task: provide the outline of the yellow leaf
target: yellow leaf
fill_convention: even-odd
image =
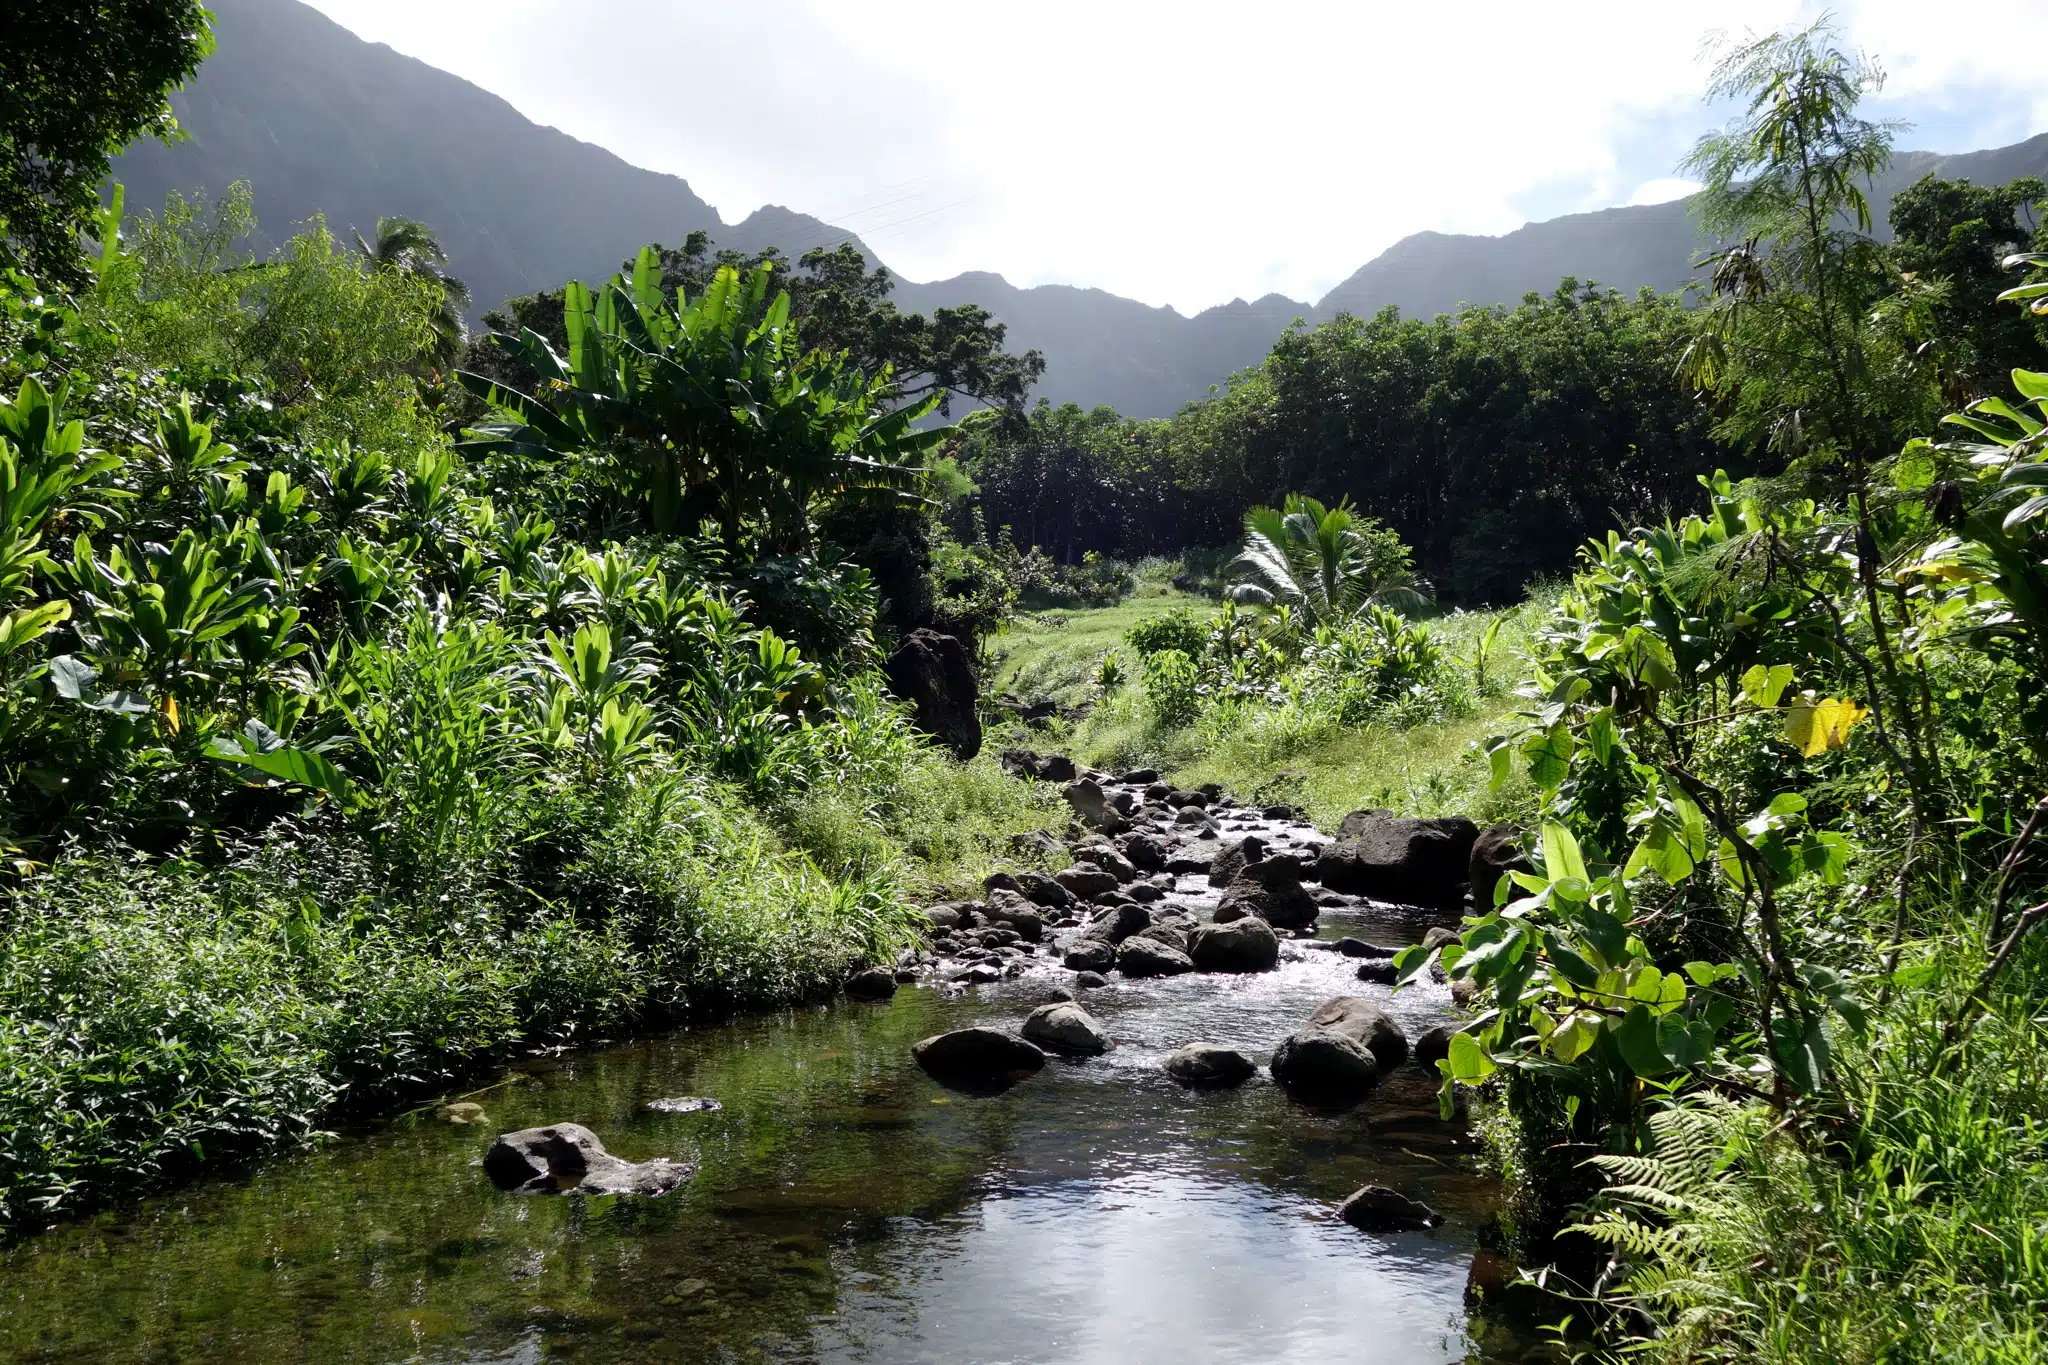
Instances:
[[[1809,695],[1801,698],[1789,708],[1786,721],[1786,738],[1807,757],[1814,757],[1845,745],[1850,729],[1870,713],[1852,699],[1840,698],[1816,699]]]
[[[163,713],[173,734],[180,732],[180,722],[179,709],[174,698],[166,696],[163,703]]]

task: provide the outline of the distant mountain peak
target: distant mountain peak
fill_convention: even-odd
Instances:
[[[115,165],[133,211],[161,203],[167,190],[218,192],[235,179],[249,180],[271,241],[320,210],[337,229],[372,227],[379,216],[406,215],[433,225],[481,308],[575,278],[601,280],[646,242],[680,245],[692,230],[708,231],[717,247],[753,251],[776,246],[794,260],[813,247],[850,242],[873,264],[880,260],[856,234],[785,205],[765,205],[730,225],[681,178],[633,166],[607,150],[535,123],[497,95],[380,44],[366,43],[299,0],[211,0],[219,48],[173,102],[190,139],[176,146],[138,143]],[[1688,282],[1697,241],[1684,199],[1656,205],[1609,208],[1530,224],[1496,237],[1424,231],[1402,238],[1311,305],[1274,293],[1185,314],[1083,285],[1016,286],[994,272],[972,271],[932,283],[898,279],[895,299],[908,311],[980,303],[1007,325],[1014,349],[1041,349],[1049,363],[1040,395],[1142,416],[1167,415],[1263,356],[1295,317],[1315,322],[1346,312],[1368,317],[1390,303],[1408,315],[1430,316],[1465,303],[1514,303],[1529,292],[1550,293],[1564,275],[1617,288],[1674,290]],[[1880,220],[1893,192],[1931,172],[1990,184],[2048,172],[2048,133],[2012,147],[1953,156],[1903,152],[1871,197]]]

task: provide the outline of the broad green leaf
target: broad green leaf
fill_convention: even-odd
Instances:
[[[1549,935],[1547,941],[1547,953],[1553,967],[1570,984],[1581,989],[1590,989],[1598,982],[1599,970],[1567,943],[1555,935]]]
[[[248,766],[280,780],[321,792],[340,804],[350,804],[354,788],[345,775],[322,755],[309,750],[281,747],[266,750],[240,744],[229,738],[217,738],[209,745],[208,754],[219,760]]]
[[[1410,983],[1427,967],[1431,954],[1418,943],[1405,947],[1395,954],[1393,961],[1397,974],[1394,988],[1398,989]]]
[[[1630,999],[1645,1004],[1654,1005],[1660,998],[1662,987],[1662,974],[1653,966],[1645,966],[1637,971],[1630,980],[1627,994]]]
[[[1712,984],[1717,978],[1717,971],[1714,964],[1696,960],[1684,964],[1683,970],[1695,985],[1704,987]]]
[[[2035,372],[2022,369],[2014,369],[2011,373],[2011,379],[2016,390],[2025,397],[2032,400],[2048,400],[2048,373]]]
[[[1607,968],[1619,968],[1627,959],[1628,932],[1625,923],[1606,911],[1588,907],[1579,917],[1589,943]]]
[[[1476,1085],[1492,1075],[1496,1069],[1494,1062],[1468,1033],[1460,1032],[1451,1036],[1447,1060],[1451,1076],[1462,1083]]]
[[[1601,1029],[1601,1020],[1599,1015],[1586,1011],[1576,1011],[1558,1025],[1546,1041],[1546,1049],[1560,1061],[1566,1063],[1574,1062],[1591,1048],[1598,1037]]]
[[[1566,877],[1574,877],[1583,882],[1590,881],[1579,844],[1569,830],[1559,823],[1547,821],[1541,825],[1541,842],[1546,874],[1554,881]]]
[[[1793,679],[1793,667],[1787,664],[1769,666],[1758,664],[1745,671],[1741,681],[1742,691],[1745,698],[1756,706],[1768,709],[1775,708]]]
[[[1684,977],[1678,971],[1663,975],[1659,995],[1654,1004],[1661,1013],[1668,1013],[1682,1008],[1687,997],[1687,990]]]
[[[1659,1045],[1657,1021],[1645,1005],[1638,1003],[1632,1007],[1613,1029],[1615,1040],[1623,1059],[1638,1076],[1651,1078],[1667,1073],[1671,1068],[1670,1060]]]
[[[1531,780],[1544,791],[1555,790],[1569,776],[1571,759],[1576,750],[1574,741],[1568,728],[1560,723],[1534,735],[1524,742],[1523,751],[1529,763]]]

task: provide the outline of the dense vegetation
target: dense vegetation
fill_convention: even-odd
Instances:
[[[2048,353],[2039,345],[2044,256],[2024,254],[2031,182],[1992,191],[1928,182],[1901,199],[1895,221],[1916,272],[1870,241],[1857,185],[1888,156],[1889,131],[1856,116],[1875,74],[1814,30],[1735,47],[1714,87],[1742,112],[1698,150],[1708,216],[1729,242],[1675,358],[1724,448],[1755,453],[1758,476],[1705,475],[1687,510],[1593,538],[1569,582],[1512,613],[1412,624],[1369,605],[1365,546],[1317,540],[1302,502],[1296,559],[1353,570],[1245,599],[1274,607],[1157,615],[1130,628],[1120,649],[1143,657],[1134,689],[1117,659],[1096,680],[1107,695],[1074,736],[1089,758],[1150,758],[1309,806],[1325,821],[1359,801],[1515,820],[1526,832],[1526,867],[1484,889],[1457,945],[1397,957],[1406,981],[1437,965],[1475,990],[1475,1017],[1442,1064],[1446,1108],[1463,1087],[1496,1101],[1490,1132],[1519,1196],[1506,1234],[1552,1296],[1544,1310],[1578,1349],[1674,1360],[2038,1361],[2048,1314],[2048,1152],[2042,1148],[2048,877],[2039,839],[2048,820]],[[1523,636],[1518,704],[1491,702],[1503,672],[1480,673],[1496,633]],[[1237,576],[1273,581],[1273,514],[1254,515]],[[1416,735],[1488,738],[1463,751]]]
[[[930,383],[807,341],[775,271],[717,265],[677,287],[651,248],[628,279],[569,290],[562,354],[532,331],[491,342],[543,395],[450,371],[465,347],[464,294],[427,226],[395,218],[345,244],[316,219],[258,259],[246,186],[209,203],[178,198],[124,222],[119,192],[46,276],[43,219],[25,217],[0,268],[0,704],[0,848],[9,869],[0,1002],[0,1224],[15,1231],[174,1169],[304,1138],[344,1106],[375,1108],[505,1050],[818,993],[909,941],[908,888],[970,881],[1010,832],[1050,822],[1043,801],[982,763],[947,761],[910,728],[876,672],[895,619],[930,615],[947,586],[928,572],[934,507],[958,478],[931,460]],[[894,538],[910,590],[896,616],[840,544]],[[60,211],[104,169],[86,155],[49,202]],[[155,64],[152,109],[186,66]]]
[[[1476,1090],[1517,1197],[1505,1231],[1574,1343],[1667,1359],[2036,1361],[2048,1353],[2048,1153],[2042,1146],[2048,991],[2048,357],[2037,185],[1921,184],[1894,201],[1891,245],[1876,243],[1860,187],[1889,157],[1890,131],[1856,112],[1877,76],[1818,28],[1730,48],[1710,92],[1740,111],[1692,160],[1720,249],[1690,304],[1566,283],[1552,297],[1422,322],[1387,314],[1294,333],[1214,399],[1161,423],[1021,403],[1035,370],[984,316],[901,320],[858,258],[740,261],[648,248],[615,280],[515,304],[489,350],[462,350],[458,290],[420,224],[344,246],[315,221],[262,261],[242,255],[246,198],[96,221],[91,246],[42,279],[11,258],[0,293],[0,761],[0,842],[10,867],[0,987],[0,1217],[14,1230],[184,1164],[303,1137],[345,1102],[373,1104],[506,1048],[817,992],[908,940],[907,885],[964,880],[1047,809],[989,765],[938,758],[881,692],[873,665],[894,630],[935,622],[987,644],[1020,607],[1055,613],[1008,643],[1007,681],[1069,704],[1046,722],[1096,763],[1144,760],[1333,817],[1366,802],[1515,822],[1526,864],[1491,888],[1435,964],[1475,993],[1477,1012],[1442,1064],[1445,1106]],[[1132,595],[1065,654],[1039,646],[1067,609]],[[991,405],[948,428],[933,421],[948,393]],[[1408,981],[1433,965],[1419,946],[1396,959]]]
[[[959,458],[979,488],[974,503],[985,523],[1068,562],[1090,553],[1126,559],[1230,542],[1245,508],[1296,491],[1330,502],[1347,499],[1413,546],[1419,572],[1447,603],[1511,604],[1534,578],[1565,573],[1584,540],[1684,511],[1695,503],[1701,474],[1777,474],[1830,434],[1813,426],[1841,395],[1799,391],[1802,377],[1833,385],[1823,339],[1794,325],[1800,292],[1751,288],[1779,266],[1753,239],[1756,224],[1730,216],[1708,226],[1749,248],[1710,261],[1692,298],[1620,295],[1574,279],[1524,303],[1417,320],[1389,310],[1288,332],[1262,364],[1231,378],[1223,392],[1168,419],[1137,421],[1040,402],[1025,425],[972,426]],[[2005,374],[2041,349],[2041,321],[1993,302],[2010,281],[1997,262],[2032,236],[2048,250],[2048,228],[2035,213],[2039,182],[1988,188],[1928,179],[1893,200],[1890,245],[1854,230],[1829,270],[1842,317],[1871,320],[1859,334],[1850,391],[1871,448],[1896,448],[1954,406],[2004,392]],[[1734,353],[1699,335],[1701,316],[1743,319]],[[1778,378],[1768,405],[1742,397],[1741,376],[1758,368]],[[1724,380],[1729,402],[1700,401],[1705,380]]]

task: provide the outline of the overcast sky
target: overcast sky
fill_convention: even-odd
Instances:
[[[1793,0],[1514,0],[1257,0],[1029,0],[310,0],[348,28],[491,89],[531,118],[609,148],[632,163],[682,176],[730,222],[765,203],[783,204],[857,232],[899,274],[924,281],[982,268],[1021,284],[1088,284],[1186,312],[1271,291],[1312,301],[1399,237],[1422,229],[1496,234],[1556,214],[1681,195],[1675,166],[1715,115],[1700,104],[1709,31],[1766,30],[1809,19],[1818,7]],[[2048,85],[2024,51],[2048,30],[2048,0],[1844,0],[1832,7],[1850,42],[1877,56],[1891,77],[1875,112],[1914,123],[1901,146],[1951,152],[2007,144],[2048,129]]]

